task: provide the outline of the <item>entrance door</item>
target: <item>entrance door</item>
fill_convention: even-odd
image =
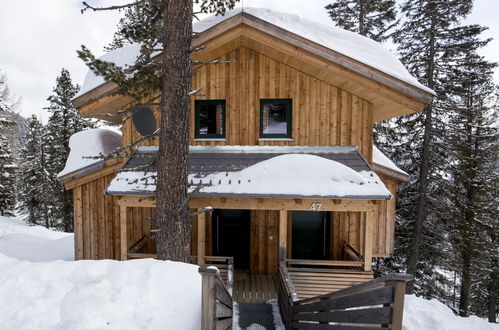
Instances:
[[[213,255],[218,256],[229,256],[234,257],[234,267],[238,269],[249,270],[250,254],[250,210],[214,210],[212,218],[213,234]]]
[[[329,259],[329,239],[330,235],[329,212],[301,211],[292,211],[292,259],[303,259],[322,260]]]

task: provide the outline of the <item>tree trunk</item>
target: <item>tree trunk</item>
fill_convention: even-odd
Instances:
[[[498,311],[497,306],[497,293],[498,291],[497,282],[499,279],[499,270],[498,261],[499,261],[497,256],[493,255],[491,258],[491,264],[492,270],[490,274],[488,293],[488,321],[492,323],[496,323],[497,321],[496,316]],[[494,233],[492,233],[492,242],[496,242]]]
[[[164,0],[165,11],[164,20],[165,35],[163,45],[161,87],[161,114],[160,143],[157,165],[157,214],[156,225],[159,230],[156,237],[158,259],[186,262],[190,262],[190,247],[191,225],[189,219],[187,182],[188,168],[188,152],[189,114],[190,101],[188,93],[191,89],[191,55],[192,19],[192,0]]]
[[[428,104],[425,108],[424,112],[425,116],[424,125],[424,131],[419,178],[418,199],[416,209],[416,215],[412,240],[407,263],[407,273],[416,276],[417,266],[420,258],[419,253],[423,237],[423,224],[427,215],[427,201],[429,168],[430,164],[429,160],[430,156],[430,146],[432,138],[432,130],[433,108],[432,104]],[[427,69],[428,83],[428,87],[433,89],[435,85],[434,77],[435,73],[436,39],[436,20],[433,16],[429,43],[430,45],[429,64]],[[407,285],[407,294],[413,294],[415,281],[410,281]]]
[[[463,317],[468,317],[469,301],[469,296],[471,284],[471,277],[470,273],[471,261],[471,257],[469,251],[469,247],[465,246],[463,249],[462,262],[463,262],[462,269],[462,274],[460,291],[459,310],[459,315]]]

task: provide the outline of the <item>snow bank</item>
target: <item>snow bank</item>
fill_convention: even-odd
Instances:
[[[58,178],[101,161],[101,159],[90,159],[84,157],[105,155],[111,152],[121,146],[121,135],[113,131],[106,129],[99,128],[95,129],[90,129],[76,133],[70,137],[69,146],[71,150],[64,169],[58,174]]]
[[[73,234],[53,231],[40,226],[30,226],[18,219],[4,217],[0,217],[0,254],[15,258],[20,260],[35,261],[74,260],[74,241]]]
[[[421,330],[425,329],[452,330],[499,330],[499,324],[488,323],[487,320],[474,316],[465,318],[457,316],[445,305],[435,299],[429,300],[411,295],[406,295],[405,298],[403,322],[403,330]]]
[[[376,164],[387,168],[399,173],[401,173],[405,175],[410,175],[398,167],[384,154],[374,145],[373,146],[373,154],[372,152],[373,158],[373,163],[377,163]]]
[[[201,297],[201,279],[196,265],[154,260],[137,260],[122,262],[106,260],[96,261],[51,262],[39,263],[23,262],[0,255],[0,322],[0,329],[48,329],[52,330],[101,329],[131,330],[138,329],[179,329],[194,330],[200,328]]]
[[[193,23],[193,31],[200,33],[244,11],[245,13],[272,24],[344,55],[394,77],[409,84],[433,94],[433,91],[420,83],[410,74],[400,61],[381,44],[358,34],[336,27],[323,24],[294,15],[261,8],[244,7],[229,11],[223,16],[211,16]],[[133,64],[140,51],[140,45],[133,44],[104,54],[100,59],[112,62],[122,67]],[[81,89],[75,98],[80,96],[104,83],[104,79],[90,71],[88,71]]]

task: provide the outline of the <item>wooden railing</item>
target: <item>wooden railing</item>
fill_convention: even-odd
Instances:
[[[233,302],[231,294],[225,286],[217,269],[212,268],[200,267],[199,272],[202,277],[202,306],[201,329],[204,330],[232,329],[233,317]]]
[[[398,330],[402,328],[403,307],[406,282],[412,280],[412,276],[404,274],[396,274],[388,275],[332,293],[301,300],[297,299],[293,284],[284,264],[281,264],[278,275],[279,305],[283,321],[287,329],[342,329],[346,330],[353,329],[358,330],[380,328]]]
[[[284,265],[295,290],[298,295],[299,299],[303,299],[319,295],[333,292],[365,282],[373,279],[373,273],[370,271],[363,271],[361,266],[362,262],[355,261],[333,260],[307,260],[287,259]]]

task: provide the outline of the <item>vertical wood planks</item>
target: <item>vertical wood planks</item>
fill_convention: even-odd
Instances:
[[[83,187],[79,186],[74,189],[73,193],[74,203],[74,229],[75,251],[75,260],[80,260],[84,258],[83,253],[83,216],[82,211],[83,213],[82,196],[82,188]]]
[[[364,233],[363,240],[364,245],[363,249],[364,265],[364,271],[370,271],[372,266],[372,258],[373,250],[372,252],[373,234],[373,225],[375,214],[373,210],[366,212]]]
[[[198,238],[197,251],[198,261],[198,265],[204,265],[205,263],[206,247],[206,213],[204,212],[200,213],[197,217],[197,222],[198,222],[197,226],[198,232],[197,236]]]
[[[120,209],[120,260],[127,260],[128,245],[127,240],[128,233],[127,232],[127,207],[121,206]]]
[[[287,253],[287,233],[288,215],[288,211],[286,210],[280,210],[279,213],[279,262],[283,261],[286,259]]]

